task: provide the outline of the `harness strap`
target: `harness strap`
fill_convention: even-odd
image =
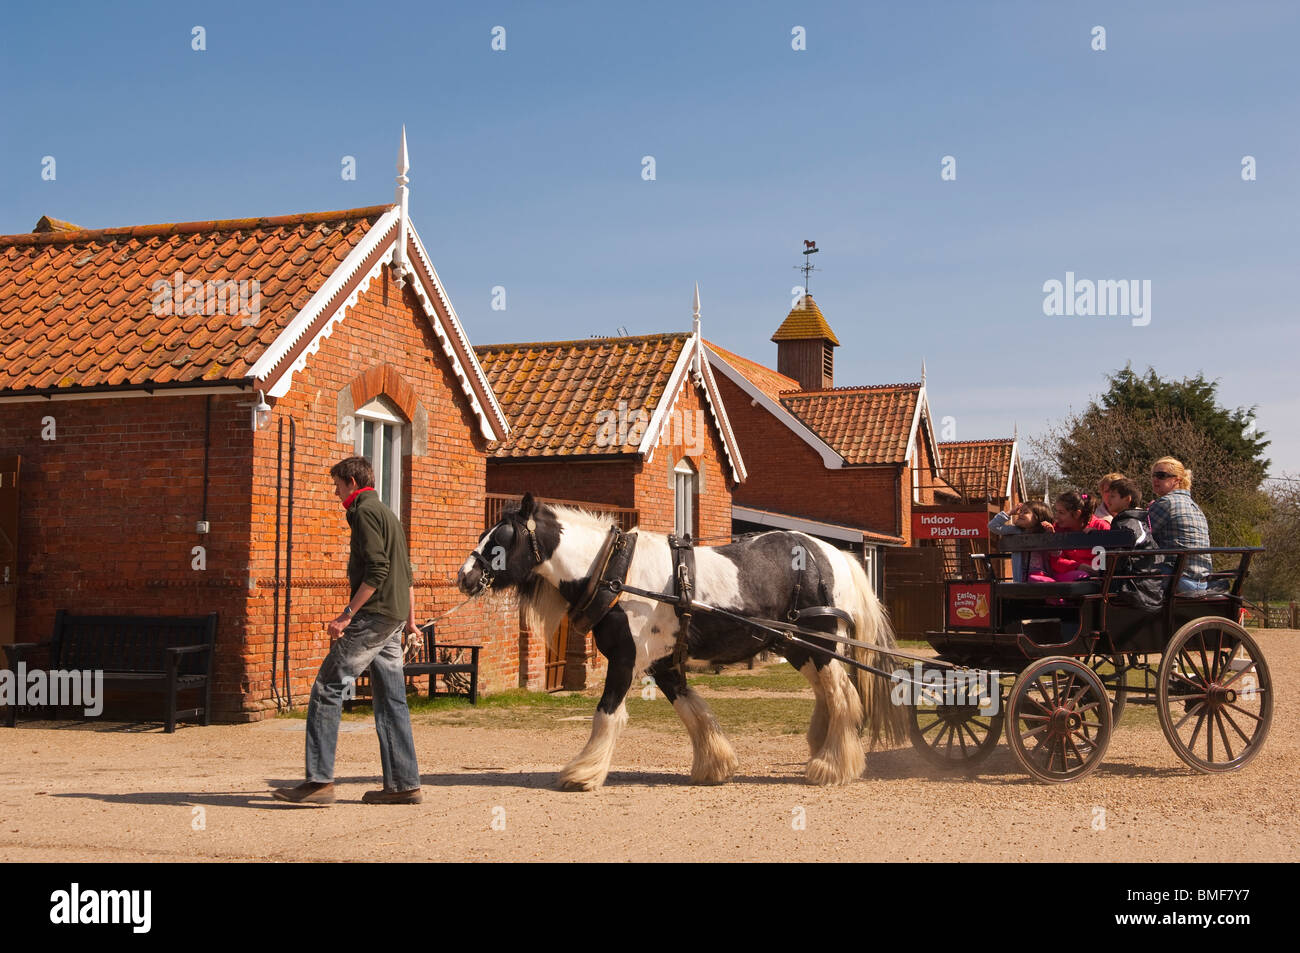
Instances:
[[[610,529],[588,572],[588,581],[583,593],[569,613],[570,628],[578,634],[585,635],[609,610],[619,600],[621,584],[626,577],[635,549],[637,538],[636,533],[626,533],[614,524]]]
[[[694,604],[695,574],[694,545],[691,536],[679,537],[671,534],[668,539],[673,558],[673,578],[675,598],[675,612],[679,620],[679,635],[674,645],[673,658],[674,664],[679,670],[685,666],[689,649],[688,636]]]

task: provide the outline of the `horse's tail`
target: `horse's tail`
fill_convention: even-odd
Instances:
[[[873,744],[883,739],[887,745],[900,743],[906,738],[906,713],[902,707],[893,703],[891,696],[892,684],[889,679],[854,667],[853,677],[864,707],[865,725]],[[853,588],[852,605],[848,607],[854,619],[857,640],[869,642],[884,649],[893,648],[897,645],[886,609],[877,597],[862,565],[850,554],[845,554],[844,560],[848,565]],[[885,671],[892,671],[898,666],[895,657],[853,646],[850,657]]]

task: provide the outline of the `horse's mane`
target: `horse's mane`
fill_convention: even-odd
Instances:
[[[585,508],[568,504],[551,504],[547,504],[561,519],[570,521],[584,523],[593,528],[605,530],[616,521],[609,514],[601,514]]]

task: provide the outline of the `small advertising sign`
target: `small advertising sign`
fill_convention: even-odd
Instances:
[[[912,536],[916,540],[970,538],[971,539],[983,538],[987,536],[989,519],[987,513],[981,511],[929,512],[914,512],[912,516]]]
[[[990,583],[985,582],[949,583],[947,590],[948,594],[947,617],[949,628],[991,628],[992,622],[989,604],[991,589]]]

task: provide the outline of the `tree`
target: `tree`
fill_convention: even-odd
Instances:
[[[1087,408],[1071,436],[1076,439],[1061,447],[1060,466],[1066,476],[1077,474],[1086,460],[1073,454],[1073,446],[1086,428],[1095,426],[1108,416],[1125,411],[1140,418],[1150,416],[1167,424],[1183,419],[1207,443],[1221,449],[1223,460],[1246,465],[1242,475],[1257,490],[1267,472],[1270,461],[1262,456],[1269,443],[1254,425],[1254,408],[1227,409],[1219,406],[1217,399],[1217,382],[1207,381],[1202,374],[1179,381],[1163,381],[1150,366],[1144,378],[1135,374],[1129,364],[1109,379],[1109,390]],[[1154,447],[1130,443],[1114,448],[1126,460],[1140,459],[1150,455]],[[1195,470],[1195,463],[1169,450],[1151,457],[1141,466],[1146,467],[1159,456],[1173,455]],[[1132,434],[1136,438],[1149,438],[1150,430]],[[1124,472],[1140,472],[1138,466]]]
[[[1261,602],[1296,599],[1300,592],[1300,478],[1283,477],[1271,482],[1265,492],[1269,503],[1268,512],[1260,527],[1260,542],[1265,548],[1252,565],[1246,591],[1249,597]]]
[[[1149,504],[1151,492],[1149,477],[1151,465],[1161,456],[1174,456],[1193,472],[1192,492],[1207,517],[1214,546],[1257,545],[1270,502],[1260,489],[1269,461],[1262,456],[1268,442],[1253,424],[1253,408],[1229,410],[1217,405],[1217,385],[1200,375],[1180,382],[1162,380],[1152,368],[1141,378],[1128,367],[1109,378],[1110,389],[1082,412],[1070,415],[1030,442],[1040,458],[1056,468],[1067,483],[1092,492],[1101,475],[1118,471],[1136,480]]]

